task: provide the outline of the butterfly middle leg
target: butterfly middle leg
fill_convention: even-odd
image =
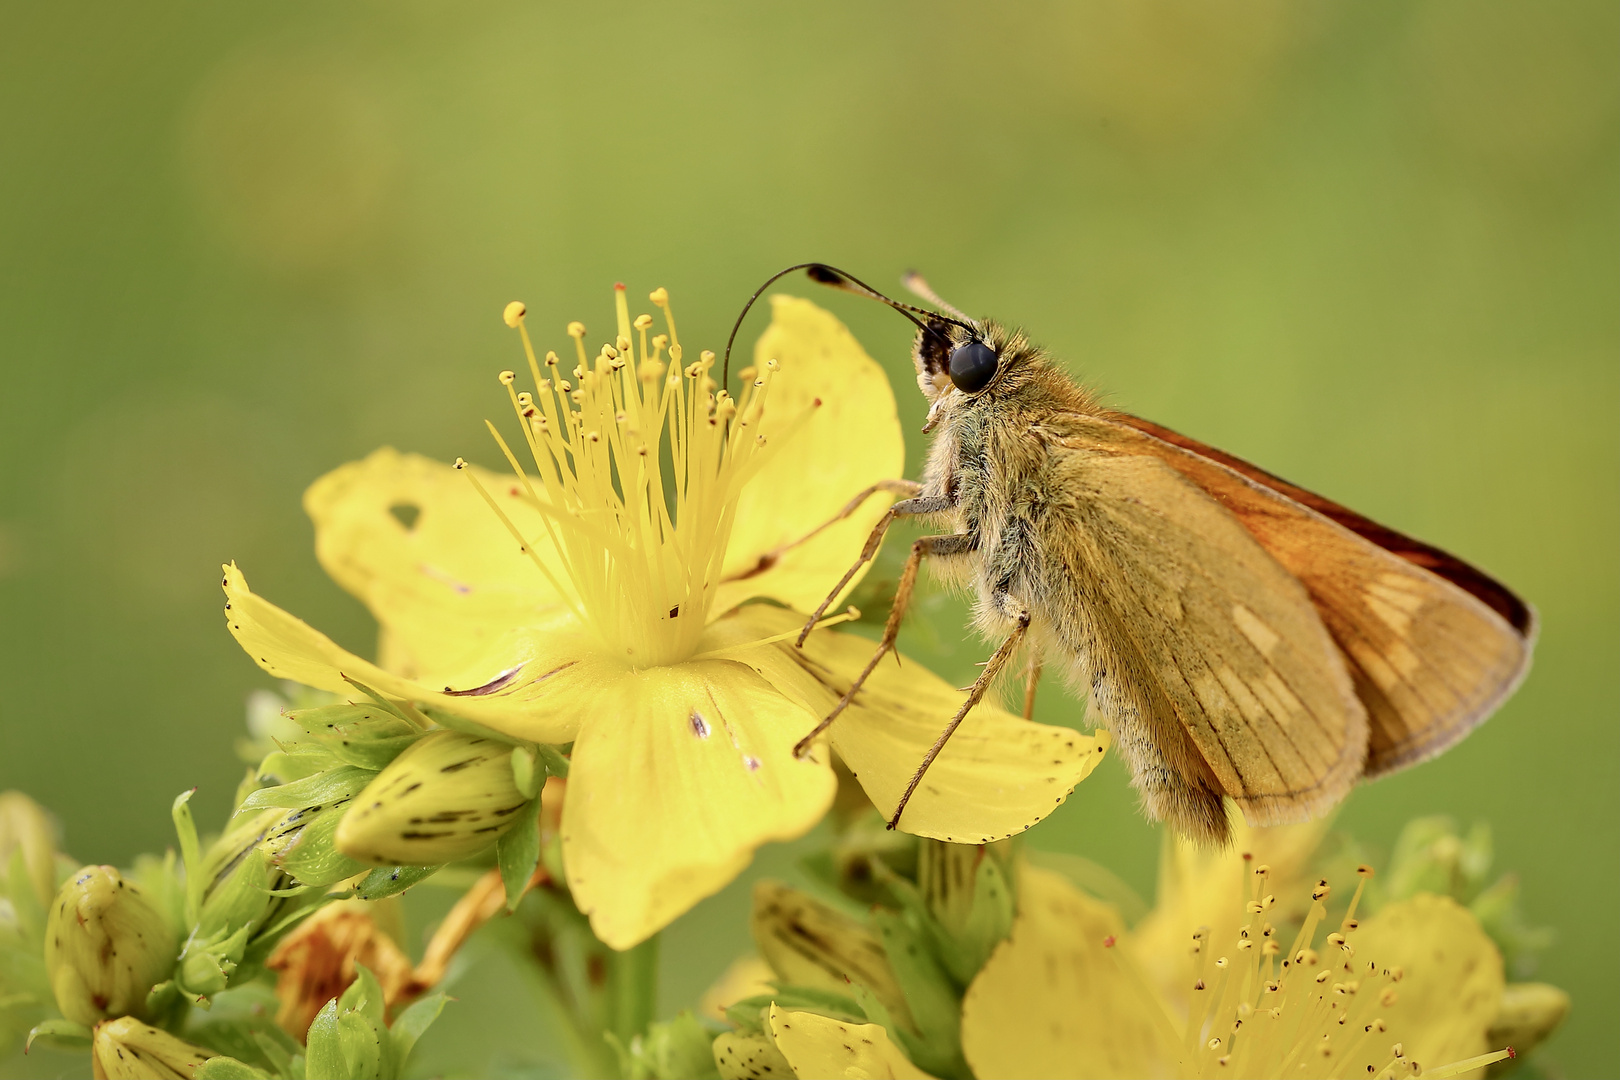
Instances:
[[[831,712],[794,746],[795,756],[802,756],[808,749],[812,740],[825,731],[850,703],[882,658],[894,649],[900,626],[911,597],[920,565],[924,557],[960,555],[973,550],[975,538],[967,533],[922,537],[913,543],[910,555],[903,569],[879,645],[872,657]],[[896,503],[874,529],[860,559],[817,610],[797,640],[800,647],[832,600],[848,583],[859,568],[875,554],[884,533],[895,517],[939,513],[952,507],[950,501],[943,498],[915,498]]]

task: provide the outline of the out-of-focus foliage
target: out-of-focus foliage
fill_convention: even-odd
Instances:
[[[0,786],[24,789],[60,816],[79,859],[118,865],[171,842],[158,807],[194,783],[199,821],[224,821],[240,771],[233,754],[244,692],[267,685],[223,631],[216,567],[232,557],[255,566],[255,582],[355,651],[371,651],[373,628],[317,568],[298,495],[313,478],[382,444],[493,465],[480,421],[503,407],[492,374],[512,359],[501,305],[522,296],[537,334],[594,305],[613,279],[678,290],[684,338],[718,348],[744,296],[773,269],[817,257],[884,285],[914,264],[957,305],[1023,323],[1117,404],[1208,440],[1488,567],[1537,604],[1544,624],[1534,674],[1498,717],[1445,757],[1353,795],[1340,823],[1387,851],[1407,818],[1439,812],[1491,824],[1498,864],[1522,872],[1525,909],[1566,933],[1544,950],[1538,972],[1580,1003],[1545,1052],[1572,1075],[1598,1071],[1604,1018],[1620,1008],[1607,906],[1620,884],[1620,745],[1612,664],[1620,639],[1619,367],[1620,14],[1602,0],[1324,3],[1248,0],[1205,10],[1167,0],[1023,4],[620,5],[367,3],[236,6],[171,2],[96,10],[42,4],[11,11],[0,39],[0,327],[0,700]],[[553,1039],[520,972],[489,953],[417,1052],[421,1071],[544,1067]],[[1097,860],[1148,894],[1159,844],[1110,764],[1030,839]],[[745,881],[694,912],[665,935],[665,1017],[712,980],[744,941]],[[895,378],[912,463],[923,447],[905,356],[907,325],[873,305],[825,297]],[[903,645],[921,661],[964,681],[985,647],[960,633],[961,603],[932,598]],[[1038,720],[1077,720],[1075,701],[1052,678],[1041,692]],[[430,895],[411,906],[411,935],[440,913]],[[0,1071],[62,1069],[40,1049]],[[782,875],[792,851],[764,853],[754,873]]]

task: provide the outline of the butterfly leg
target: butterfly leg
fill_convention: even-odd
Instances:
[[[888,824],[889,829],[895,829],[907,804],[929,768],[973,707],[979,703],[991,684],[1015,652],[1027,631],[1030,620],[1029,612],[1025,611],[1019,614],[1013,631],[987,663],[983,671],[971,688],[967,699],[933,744],[916,770]],[[1038,666],[1032,670],[1038,672]]]
[[[832,525],[849,517],[869,498],[880,491],[899,496],[915,497],[921,490],[921,483],[903,479],[890,479],[880,481],[866,488],[849,501],[838,513],[797,539],[785,543],[759,556],[755,565],[726,577],[725,581],[743,580],[770,569],[787,552],[808,542]]]
[[[864,565],[874,557],[888,528],[897,517],[925,515],[939,513],[952,509],[955,503],[944,497],[913,497],[894,503],[874,527],[859,557],[810,617],[795,642],[796,647],[802,647],[806,639],[826,610]],[[842,513],[852,513],[854,506],[877,489],[877,485],[863,493]],[[909,481],[891,481],[886,483],[909,484]],[[915,578],[915,568],[910,568],[911,576]]]
[[[1042,671],[1042,664],[1039,656],[1032,652],[1030,657],[1026,675],[1026,683],[1024,701],[1023,715],[1026,720],[1032,720],[1037,687]]]
[[[914,588],[916,577],[923,558],[930,555],[939,556],[962,554],[972,549],[973,538],[965,533],[920,538],[913,544],[911,554],[904,567],[879,646],[870,660],[829,714],[794,746],[795,756],[804,756],[813,739],[825,731],[850,703],[883,657],[894,649],[900,626]],[[871,547],[881,538],[881,533],[874,531]],[[924,502],[929,500],[916,499],[908,502]],[[880,522],[880,527],[887,528],[886,522]],[[800,643],[809,630],[808,625]]]

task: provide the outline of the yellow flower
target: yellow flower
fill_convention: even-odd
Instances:
[[[801,836],[827,811],[836,787],[825,741],[797,759],[792,746],[838,699],[870,656],[870,642],[822,630],[800,652],[790,645],[803,617],[851,562],[888,499],[879,495],[821,530],[862,488],[900,475],[904,455],[891,393],[881,371],[835,318],[806,301],[781,297],[736,401],[714,382],[712,352],[685,359],[664,290],[653,293],[668,332],[654,335],[651,316],[632,317],[620,286],[615,339],[590,356],[581,324],[570,324],[574,359],[533,352],[520,303],[507,308],[507,322],[522,332],[532,390],[501,373],[530,465],[500,441],[515,476],[503,479],[458,461],[458,470],[385,448],[318,481],[305,496],[323,566],[374,612],[383,629],[381,665],[366,662],[251,592],[235,565],[226,568],[227,623],[247,652],[271,674],[350,696],[363,683],[423,719],[515,740],[573,745],[560,833],[569,887],[599,937],[617,949],[637,944],[736,876],[761,843]],[[967,719],[907,809],[903,826],[922,835],[979,842],[1017,833],[1047,815],[1099,760],[1105,741],[1032,724],[985,704]],[[884,665],[827,737],[878,805],[892,805],[961,695],[919,665]]]
[[[1148,979],[1116,910],[1085,895],[1057,874],[1029,866],[1021,875],[1019,909],[1011,932],[967,990],[962,1011],[963,1052],[979,1080],[1037,1075],[1054,1077],[1239,1076],[1383,1077],[1481,1075],[1485,1064],[1508,1057],[1511,1051],[1486,1052],[1486,1031],[1497,1013],[1503,987],[1501,957],[1472,914],[1450,899],[1426,894],[1388,906],[1359,927],[1354,917],[1360,886],[1338,930],[1317,941],[1329,888],[1319,882],[1302,930],[1287,945],[1269,920],[1278,903],[1269,886],[1270,868],[1262,864],[1247,872],[1252,882],[1237,934],[1222,938],[1189,929],[1179,953],[1190,1006],[1178,1008]]]

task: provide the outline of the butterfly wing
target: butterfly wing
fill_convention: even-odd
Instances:
[[[1348,660],[1358,696],[1366,706],[1370,724],[1366,775],[1373,778],[1441,753],[1479,724],[1513,691],[1528,669],[1535,630],[1534,609],[1485,573],[1438,549],[1398,533],[1234,457],[1139,418],[1116,414],[1111,418],[1141,434],[1142,445],[1225,506],[1285,568],[1303,583],[1328,629]]]
[[[1278,562],[1234,515],[1170,465],[1141,432],[1097,417],[1065,412],[1037,426],[1036,436],[1046,441],[1056,501],[1039,515],[1049,566],[1062,567],[1042,588],[1052,632],[1082,659],[1081,677],[1117,735],[1151,814],[1172,819],[1183,830],[1218,840],[1226,834],[1218,795],[1231,796],[1255,825],[1300,820],[1340,800],[1361,774],[1367,745],[1367,719],[1342,658],[1302,583]]]

